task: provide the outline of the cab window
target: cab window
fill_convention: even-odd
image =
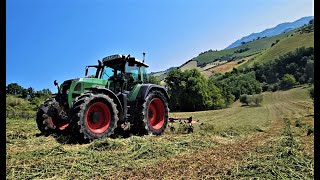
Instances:
[[[112,71],[114,70],[108,67],[105,67],[102,73],[101,78],[107,80],[112,76],[113,76],[114,72]]]
[[[126,64],[125,71],[126,79],[130,81],[138,81],[139,69],[136,64],[133,66],[128,66],[128,64]]]
[[[142,67],[144,66],[140,67],[140,69],[142,73],[143,78],[142,81],[144,82],[148,82],[148,78],[147,74],[146,67]]]

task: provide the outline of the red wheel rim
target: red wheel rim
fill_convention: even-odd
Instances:
[[[91,105],[86,113],[86,122],[88,129],[94,133],[99,134],[100,134],[107,130],[110,124],[111,118],[111,114],[109,109],[107,105],[101,102],[96,102]]]
[[[149,123],[152,127],[153,128],[158,130],[159,129],[164,125],[165,119],[165,112],[164,103],[159,98],[156,98],[152,99],[148,107],[148,119]]]
[[[69,126],[69,123],[65,122],[61,122],[56,119],[53,119],[51,116],[50,119],[50,124],[55,126],[56,127],[60,130],[63,130]]]

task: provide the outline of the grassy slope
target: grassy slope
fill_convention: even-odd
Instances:
[[[237,68],[238,67],[242,64],[248,61],[256,56],[257,55],[252,55],[250,56],[229,62],[215,67],[209,69],[203,72],[206,72],[201,74],[203,74],[208,75],[205,77],[209,77],[208,74],[212,75],[214,71],[216,73],[221,73],[223,74],[227,72],[229,72],[233,70],[233,68]],[[237,63],[241,61],[243,61],[241,60],[245,61],[240,64]],[[208,73],[208,71],[210,72],[212,73]]]
[[[272,60],[291,51],[293,51],[297,48],[302,47],[314,47],[314,33],[312,32],[313,33],[309,33],[299,34],[300,33],[295,34],[278,42],[277,44],[270,48],[265,51],[253,61],[252,61],[246,65],[251,66],[252,66],[254,62],[262,63],[265,62]]]
[[[306,88],[298,88],[274,93],[264,93],[264,102],[262,107],[241,107],[237,101],[230,108],[219,110],[188,113],[171,113],[170,116],[179,116],[185,117],[192,116],[204,123],[205,128],[195,127],[195,134],[174,134],[168,133],[159,137],[152,136],[138,137],[132,137],[124,139],[106,139],[98,140],[89,144],[65,144],[65,137],[44,136],[36,137],[37,130],[35,122],[18,119],[7,119],[6,126],[6,141],[7,159],[6,163],[7,179],[43,178],[64,179],[76,178],[91,179],[112,176],[117,180],[125,176],[130,177],[134,176],[138,179],[145,178],[171,178],[175,179],[184,176],[195,178],[212,176],[223,177],[229,176],[226,172],[242,177],[247,177],[233,171],[238,163],[240,168],[245,168],[248,161],[242,162],[242,160],[250,158],[249,154],[255,154],[255,147],[262,147],[264,141],[268,142],[268,138],[274,139],[281,136],[279,134],[282,129],[282,118],[289,118],[293,124],[299,118],[303,123],[313,126],[313,106],[312,102],[308,97]],[[313,136],[306,136],[306,130],[302,128],[297,130],[296,137],[303,138],[303,150],[312,154],[313,146]],[[308,162],[313,163],[312,158],[307,158]],[[265,175],[257,172],[256,177]],[[309,169],[305,175],[312,173]]]
[[[208,63],[217,58],[228,55],[233,55],[233,56],[241,58],[242,57],[247,56],[260,52],[265,49],[269,48],[273,42],[274,43],[278,38],[280,40],[286,37],[291,33],[289,32],[287,32],[279,35],[254,41],[237,47],[230,49],[213,52],[209,52],[198,56],[194,59],[196,60],[200,63]],[[248,47],[250,48],[250,50],[246,51],[242,53],[234,53],[234,51],[242,49]]]
[[[207,77],[211,76],[212,74],[211,70],[217,70],[216,72],[224,73],[225,72],[232,70],[233,67],[238,67],[238,64],[231,62],[226,66],[229,66],[225,68],[226,65],[220,65],[223,67],[216,67],[215,69],[211,68],[204,71],[202,71],[202,68],[198,67],[195,63],[196,60],[199,64],[204,63],[208,63],[212,62],[216,59],[219,58],[223,58],[223,56],[231,56],[239,60],[241,59],[248,60],[248,58],[252,58],[258,54],[263,52],[270,47],[272,43],[273,43],[277,40],[281,40],[285,38],[291,34],[293,32],[288,32],[279,35],[262,39],[258,40],[230,49],[212,52],[208,52],[198,56],[192,61],[189,62],[180,67],[180,68],[184,70],[187,69],[192,69],[194,68],[199,69],[204,76]],[[161,80],[165,78],[166,74],[162,73],[160,74],[153,74],[160,80]],[[242,49],[247,47],[251,49],[242,53],[233,53],[237,50],[238,50]],[[231,66],[229,65],[232,64]]]
[[[179,68],[183,71],[189,69],[201,69],[197,67],[197,62],[195,61],[190,61]]]

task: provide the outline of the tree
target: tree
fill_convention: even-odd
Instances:
[[[183,73],[180,69],[177,69],[170,71],[165,79],[165,83],[167,84],[168,93],[170,97],[170,99],[169,108],[173,110],[180,110],[180,101],[181,97],[180,97],[183,93],[183,77]]]
[[[216,94],[220,92],[213,86],[210,86],[213,92],[211,92],[208,85],[208,81],[204,77],[197,69],[187,70],[183,72],[179,69],[175,70],[169,72],[167,77],[166,77],[165,81],[168,87],[168,92],[171,100],[169,104],[170,109],[174,110],[187,111],[191,111],[204,110],[209,109],[213,107],[218,107],[221,102],[219,95]],[[215,101],[213,104],[213,99]]]
[[[225,100],[222,94],[220,89],[216,86],[214,81],[213,79],[209,79],[208,84],[209,91],[209,95],[211,99],[212,103],[211,104],[211,109],[219,109],[225,106],[226,104],[225,105]]]
[[[27,90],[28,94],[28,97],[33,98],[35,97],[35,90],[31,87],[30,86]],[[48,90],[50,91],[49,88]],[[50,94],[51,96],[51,91]]]
[[[249,104],[248,99],[248,95],[246,94],[242,94],[239,99],[242,104],[248,105]]]
[[[21,94],[20,97],[23,98],[27,98],[28,94],[28,93],[27,89],[23,89]]]
[[[282,79],[280,85],[281,89],[289,89],[293,87],[293,86],[297,84],[297,82],[293,75],[289,74],[285,74]]]
[[[149,76],[149,83],[154,84],[160,85],[160,80],[159,80],[154,76]]]
[[[261,83],[260,83],[256,80],[254,72],[249,72],[245,74],[239,74],[233,73],[235,74],[225,73],[225,75],[221,77],[223,78],[217,80],[217,85],[220,89],[224,89],[221,91],[229,91],[234,95],[235,99],[239,99],[240,95],[243,94],[249,94],[247,95],[261,93],[262,89]]]
[[[52,93],[49,89],[45,89],[38,91],[34,92],[35,91],[31,89],[33,88],[30,89],[29,87],[30,95],[33,99],[33,97],[48,98],[52,95]],[[33,92],[33,95],[32,93]]]
[[[11,83],[7,85],[6,88],[6,94],[17,95],[22,95],[23,90],[24,88],[16,83]]]
[[[195,69],[190,69],[192,70],[188,70],[184,71],[184,77],[183,81],[184,86],[182,87],[184,92],[183,95],[180,100],[181,104],[180,104],[182,112],[183,111],[189,111],[204,110],[208,109],[211,105],[211,100],[208,91],[208,85],[207,81],[204,77],[199,71]]]
[[[314,81],[314,61],[312,60],[307,60],[306,66],[305,69],[307,77],[307,81],[308,80],[313,83]]]

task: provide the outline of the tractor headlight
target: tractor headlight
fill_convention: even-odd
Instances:
[[[81,83],[79,83],[75,86],[74,91],[81,91]]]

